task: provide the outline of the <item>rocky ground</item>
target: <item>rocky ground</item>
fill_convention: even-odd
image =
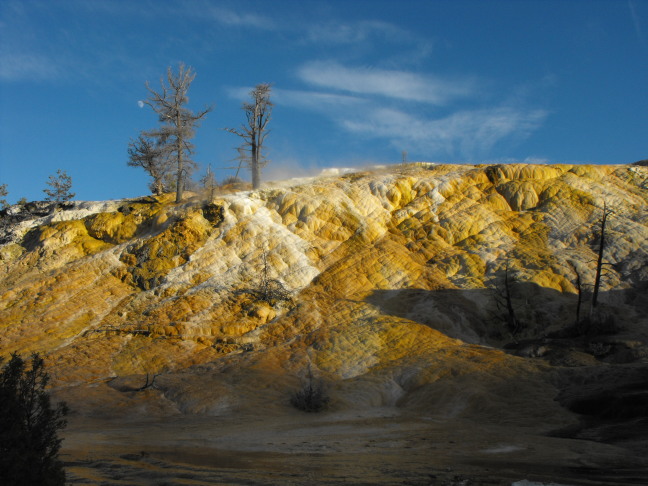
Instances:
[[[318,484],[509,485],[526,480],[530,483],[584,485],[620,484],[647,484],[646,460],[621,447],[589,441],[548,437],[533,429],[508,425],[479,424],[472,421],[452,420],[408,415],[397,409],[390,408],[361,413],[332,413],[314,416],[296,416],[287,414],[279,417],[245,416],[226,420],[198,417],[126,424],[73,423],[68,433],[64,456],[70,484]]]

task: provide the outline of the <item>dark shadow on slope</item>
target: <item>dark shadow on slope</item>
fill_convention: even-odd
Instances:
[[[470,343],[480,343],[485,344],[489,341],[490,333],[487,314],[483,312],[483,308],[491,297],[486,289],[468,290],[454,290],[448,289],[433,291],[422,289],[395,289],[393,290],[376,290],[368,297],[367,302],[379,308],[383,314],[391,315],[411,320],[435,329],[452,338],[463,340]]]
[[[515,283],[512,301],[519,327],[515,332],[508,326],[506,308],[497,305],[495,289],[443,289],[439,290],[411,289],[376,290],[367,298],[367,302],[379,308],[383,314],[404,318],[432,328],[450,337],[469,343],[493,346],[523,357],[543,357],[553,365],[572,366],[593,365],[601,361],[618,364],[634,362],[648,357],[648,345],[645,338],[648,333],[637,325],[637,316],[645,315],[645,304],[637,305],[638,289],[614,290],[601,293],[601,301],[594,324],[588,322],[589,300],[585,298],[580,311],[581,323],[576,326],[577,295],[543,287],[533,283]]]
[[[577,296],[525,282],[516,288],[515,305],[520,307],[519,312],[522,328],[517,339],[507,339],[505,324],[494,315],[492,291],[485,289],[448,289],[433,291],[420,289],[377,290],[366,300],[386,314],[411,320],[467,342],[493,345],[518,356],[543,360],[548,364],[547,377],[556,388],[556,401],[575,414],[575,424],[549,434],[553,436],[615,444],[648,457],[648,343],[637,317],[644,318],[646,303],[639,298],[643,287],[601,293],[600,312],[613,317],[616,326],[610,329],[588,329],[579,334],[568,332],[574,325]],[[588,299],[582,312],[587,313],[589,304]]]
[[[521,323],[520,330],[516,333],[506,327],[505,309],[498,308],[496,300],[496,289],[444,289],[431,291],[423,289],[410,289],[376,290],[366,301],[379,308],[383,313],[408,319],[435,329],[453,338],[460,339],[469,343],[494,345],[511,341],[544,337],[553,330],[557,330],[573,322],[577,297],[572,294],[566,294],[530,283],[515,284],[513,291],[513,304],[517,318]]]
[[[560,386],[560,392],[556,398],[561,405],[580,416],[579,422],[569,427],[551,433],[552,436],[595,441],[623,446],[648,457],[648,444],[645,439],[648,435],[648,366],[644,362],[630,365],[592,367],[583,369],[573,369],[563,374]]]

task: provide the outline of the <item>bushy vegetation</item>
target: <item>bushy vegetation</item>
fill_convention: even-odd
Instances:
[[[55,408],[51,406],[49,394],[44,390],[50,378],[44,368],[44,361],[37,353],[31,356],[31,366],[27,367],[25,361],[15,352],[0,373],[0,427],[0,484],[7,486],[24,486],[29,485],[56,486],[65,484],[65,474],[62,462],[57,458],[62,440],[58,438],[58,431],[65,427],[68,410],[64,403],[59,403]]]
[[[256,301],[263,301],[273,306],[280,302],[291,301],[291,294],[280,280],[270,278],[270,273],[271,267],[268,260],[268,251],[264,248],[261,255],[262,261],[262,266],[260,274],[260,279],[256,288],[251,290],[251,293]]]
[[[310,413],[314,413],[322,411],[328,406],[330,399],[321,380],[315,379],[310,368],[309,369],[307,378],[301,388],[293,393],[290,402],[294,407],[302,411]]]

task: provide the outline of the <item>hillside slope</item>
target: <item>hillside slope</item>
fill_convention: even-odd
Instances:
[[[462,166],[421,164],[283,184],[204,201],[198,196],[178,206],[168,197],[81,204],[14,226],[11,242],[0,247],[0,354],[38,351],[45,354],[56,396],[67,400],[84,428],[95,419],[114,427],[126,420],[191,421],[194,417],[291,416],[290,397],[310,373],[324,382],[331,399],[328,414],[381,410],[450,424],[465,421],[526,430],[537,438],[562,429],[558,435],[600,434],[600,423],[574,429],[578,404],[588,400],[592,382],[606,388],[645,383],[648,357],[648,209],[647,168],[635,166],[504,165]],[[579,278],[584,297],[579,316],[588,317],[603,206],[611,211],[606,228],[605,270],[598,305],[590,320],[575,327]],[[506,304],[507,287],[517,324],[512,326]],[[646,425],[645,415],[631,414],[625,418]],[[156,385],[137,392],[154,375]]]

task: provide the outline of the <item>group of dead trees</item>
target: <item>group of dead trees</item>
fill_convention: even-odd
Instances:
[[[610,264],[604,261],[604,253],[606,248],[607,238],[606,227],[608,218],[613,212],[604,201],[601,218],[597,222],[597,238],[598,244],[596,260],[591,262],[596,264],[594,282],[591,286],[591,299],[588,313],[583,316],[583,308],[586,291],[586,286],[580,272],[574,264],[570,263],[572,270],[576,276],[574,284],[577,292],[577,302],[573,324],[570,328],[572,333],[583,334],[594,331],[593,327],[612,327],[610,316],[602,316],[598,314],[600,286],[603,280],[605,266]],[[497,317],[504,323],[506,330],[515,340],[518,333],[522,330],[523,324],[517,313],[514,303],[514,288],[515,280],[510,271],[508,259],[502,276],[498,283],[494,285],[494,299],[497,310]]]
[[[153,89],[147,81],[146,88],[149,94],[147,99],[141,102],[150,107],[158,117],[160,124],[158,128],[141,132],[136,140],[131,140],[128,146],[128,165],[143,168],[151,178],[150,189],[154,194],[159,195],[172,189],[176,192],[176,203],[182,200],[183,192],[191,174],[198,166],[192,158],[194,147],[191,141],[199,124],[213,108],[207,107],[197,113],[187,108],[189,88],[196,75],[192,68],[180,63],[176,73],[170,66],[167,70],[166,79],[161,77],[159,90]],[[261,168],[268,162],[264,152],[266,139],[268,132],[267,128],[273,105],[270,99],[271,85],[264,83],[256,86],[250,93],[252,101],[243,103],[242,107],[247,121],[239,128],[224,129],[242,138],[242,143],[237,149],[239,166],[246,165],[251,171],[253,188],[259,188],[261,181]],[[210,168],[204,180],[206,190],[213,192],[216,183]]]

